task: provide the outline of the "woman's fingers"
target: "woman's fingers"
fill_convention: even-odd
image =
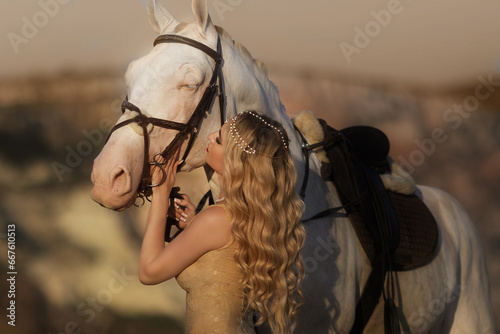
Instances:
[[[180,149],[178,148],[173,154],[166,158],[159,153],[154,156],[153,161],[150,168],[151,174],[151,181],[152,185],[157,185],[161,188],[172,188],[175,182],[175,179],[177,172],[178,165],[183,162],[178,160]]]
[[[186,206],[190,204],[191,204],[190,200],[188,195],[184,194],[179,194],[183,197],[181,199],[177,199],[176,203],[181,206]]]
[[[196,214],[196,208],[191,202],[188,195],[185,194],[181,194],[182,198],[183,199],[178,198],[174,199],[174,203],[178,219],[183,222],[188,223],[193,219]]]

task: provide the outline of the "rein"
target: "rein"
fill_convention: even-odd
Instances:
[[[181,147],[186,140],[189,140],[179,168],[183,165],[193,145],[203,119],[209,111],[218,92],[221,125],[223,122],[224,116],[224,93],[222,75],[221,69],[223,60],[221,44],[219,35],[217,42],[217,51],[199,42],[189,38],[181,36],[168,34],[157,37],[152,46],[163,43],[178,43],[187,45],[195,48],[203,52],[212,58],[215,62],[211,79],[199,103],[187,123],[183,123],[146,116],[141,112],[140,108],[128,101],[128,97],[126,97],[121,106],[122,113],[128,110],[138,113],[138,115],[115,125],[109,134],[108,139],[114,131],[132,123],[136,123],[142,128],[144,139],[144,158],[142,176],[137,192],[137,197],[142,199],[143,201],[148,200],[152,193],[152,187],[158,186],[164,182],[166,178],[166,174],[162,167],[165,163],[160,157],[164,159],[172,152]],[[171,142],[166,146],[162,152],[155,153],[151,162],[149,156],[150,139],[147,129],[149,124],[163,128],[179,131]],[[151,165],[162,169],[163,176],[160,182],[154,185],[151,184]]]

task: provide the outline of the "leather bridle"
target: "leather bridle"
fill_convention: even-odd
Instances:
[[[215,62],[211,79],[199,103],[187,123],[183,123],[146,116],[141,112],[140,108],[128,101],[128,97],[126,97],[121,106],[122,114],[127,110],[136,112],[138,115],[115,125],[110,132],[109,137],[115,131],[129,124],[136,123],[142,128],[144,139],[144,158],[142,174],[142,178],[137,191],[138,195],[143,201],[151,196],[152,192],[152,188],[161,184],[166,180],[166,173],[162,167],[169,154],[180,148],[185,141],[189,139],[186,149],[182,158],[183,161],[180,166],[184,164],[187,157],[192,147],[205,114],[209,111],[218,92],[221,125],[224,121],[224,90],[222,78],[222,52],[220,38],[218,35],[217,46],[217,51],[195,40],[182,36],[166,34],[158,37],[154,41],[153,46],[162,43],[178,43],[187,45],[200,50],[212,58]],[[147,128],[149,124],[163,128],[179,131],[169,145],[167,145],[163,151],[156,153],[150,162],[149,153],[150,140]],[[157,184],[151,185],[151,166],[159,167],[163,173],[163,179]]]

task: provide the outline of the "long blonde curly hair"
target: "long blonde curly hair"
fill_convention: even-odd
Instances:
[[[303,299],[300,287],[304,274],[304,266],[300,252],[305,241],[305,230],[300,221],[305,206],[295,190],[297,177],[294,163],[284,142],[288,145],[288,138],[285,130],[280,124],[263,115],[259,115],[262,119],[255,117],[256,113],[245,112],[230,120],[240,139],[255,150],[255,154],[248,154],[236,143],[229,130],[225,142],[225,149],[223,179],[223,189],[225,196],[225,203],[231,223],[232,237],[237,246],[235,260],[242,273],[242,286],[244,287],[246,312],[250,309],[256,310],[259,316],[257,326],[267,321],[274,333],[286,333],[291,331],[295,314]],[[262,120],[277,128],[280,132],[265,124]]]

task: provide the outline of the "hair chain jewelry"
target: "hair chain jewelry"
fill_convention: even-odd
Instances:
[[[230,133],[232,137],[235,142],[245,153],[250,154],[256,154],[256,150],[249,145],[240,135],[237,130],[235,125],[238,114],[232,118],[232,122],[230,124]],[[267,126],[273,129],[279,133],[284,147],[288,151],[288,146],[286,142],[285,138],[281,130],[269,123],[260,116],[252,111],[245,111],[242,113],[247,113],[258,119]]]
[[[236,115],[232,120],[230,124],[230,133],[233,139],[238,146],[246,153],[251,154],[255,154],[256,150],[249,146],[239,134],[237,130],[236,131],[235,123],[238,116]]]

